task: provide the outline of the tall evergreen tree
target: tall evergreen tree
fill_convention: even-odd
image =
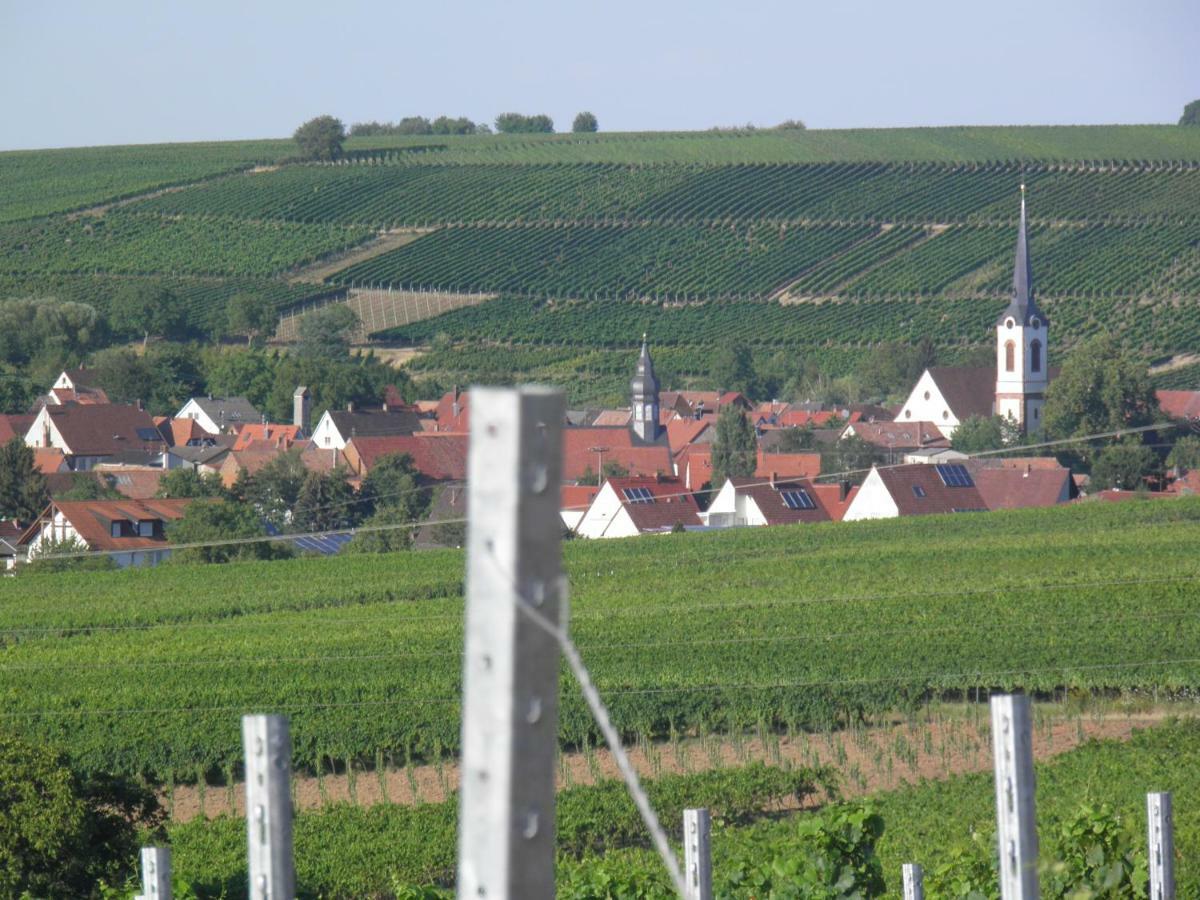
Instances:
[[[744,410],[734,405],[727,405],[718,415],[716,434],[712,449],[713,488],[719,488],[729,477],[754,475],[757,458],[757,442],[755,432]]]
[[[45,477],[35,466],[33,449],[26,445],[20,436],[14,436],[0,448],[0,518],[9,518],[24,521],[35,519],[49,502]]]

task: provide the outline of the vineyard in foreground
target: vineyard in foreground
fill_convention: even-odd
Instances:
[[[1193,691],[1200,682],[1200,628],[1196,616],[1200,499],[999,513],[988,516],[786,528],[567,546],[565,559],[572,586],[572,629],[620,728],[628,738],[766,729],[819,729],[980,689]],[[4,716],[7,727],[38,741],[69,744],[81,765],[168,780],[232,774],[240,756],[239,713],[274,709],[292,717],[296,766],[309,772],[331,761],[360,766],[454,754],[459,738],[462,556],[455,551],[366,558],[329,559],[15,580],[0,599]],[[564,683],[560,733],[564,746],[592,746],[597,738],[574,685]],[[640,586],[654,582],[655,595],[647,598]]]

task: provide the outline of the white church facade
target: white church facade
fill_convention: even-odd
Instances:
[[[1011,300],[995,324],[995,367],[931,367],[923,373],[896,417],[897,421],[932,422],[949,438],[965,419],[974,416],[1002,416],[1011,420],[1023,433],[1036,434],[1041,431],[1046,390],[1052,375],[1048,365],[1048,343],[1049,321],[1036,304],[1028,245],[1024,189],[1023,185]]]

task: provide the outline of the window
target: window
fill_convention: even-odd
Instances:
[[[973,481],[970,474],[962,464],[939,464],[935,467],[944,484],[948,487],[973,487]]]
[[[1005,323],[1006,328],[1011,329],[1015,326],[1015,322],[1013,318],[1009,317]]]
[[[780,495],[787,508],[794,510],[812,510],[817,508],[809,493],[802,489],[796,489],[794,490],[781,490]]]
[[[905,412],[905,417],[909,419],[913,418],[912,417],[912,413],[911,409],[906,409]]]
[[[153,520],[139,520],[138,525],[138,536],[143,537],[153,537],[154,533],[154,524]]]
[[[1034,407],[1032,411],[1033,413],[1033,418],[1038,420],[1039,416],[1039,408],[1035,407]]]
[[[629,488],[623,488],[622,492],[626,500],[631,503],[653,503],[654,499],[653,495],[647,488],[641,487],[633,487]]]
[[[922,485],[917,484],[913,484],[912,489],[913,495],[918,499],[926,497],[926,492]]]
[[[1012,340],[1005,343],[1005,370],[1012,373],[1015,369],[1015,344]]]
[[[1039,329],[1040,325],[1040,320],[1036,317],[1031,318],[1031,328],[1035,330]]]
[[[942,416],[943,420],[948,420],[949,418],[949,412],[948,410],[944,410]]]
[[[931,395],[929,391],[925,391],[923,395],[925,401],[931,400],[930,399]]]
[[[1030,366],[1031,372],[1037,373],[1041,373],[1041,352],[1042,346],[1039,340],[1034,340],[1030,346]]]

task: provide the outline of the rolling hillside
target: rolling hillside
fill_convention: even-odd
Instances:
[[[879,340],[932,337],[948,362],[989,341],[988,325],[1006,294],[1020,182],[1028,184],[1035,277],[1060,350],[1102,329],[1116,329],[1154,360],[1200,351],[1200,130],[1165,126],[1115,126],[492,136],[352,139],[340,165],[290,163],[292,142],[277,141],[0,153],[0,295],[52,295],[104,305],[117,285],[129,278],[163,281],[175,289],[197,334],[220,333],[225,300],[234,292],[263,291],[282,312],[303,303],[338,301],[348,288],[395,292],[409,299],[423,291],[500,298],[428,318],[380,314],[380,321],[407,323],[375,334],[380,342],[436,346],[415,367],[454,381],[531,377],[572,382],[573,400],[605,399],[620,390],[614,351],[626,351],[643,331],[677,352],[663,367],[672,377],[704,380],[713,350],[729,337],[818,362],[829,375],[846,373]]]

